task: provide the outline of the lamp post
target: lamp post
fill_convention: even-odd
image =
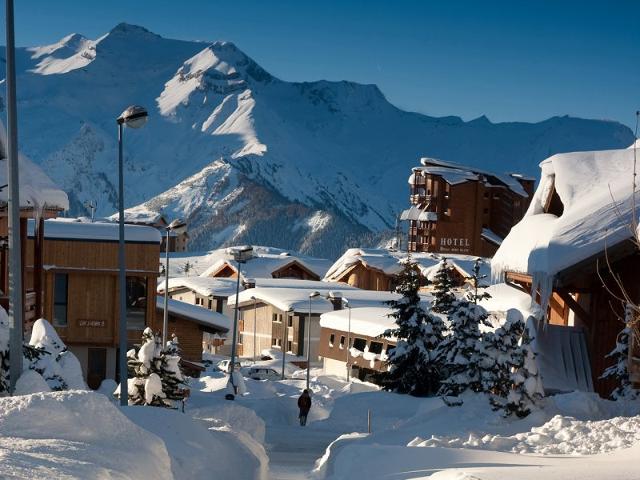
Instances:
[[[131,128],[141,128],[147,121],[148,113],[142,106],[129,106],[117,119],[118,129],[118,170],[119,192],[118,202],[119,210],[119,247],[118,251],[119,267],[119,342],[120,400],[121,407],[128,405],[128,387],[127,358],[126,354],[127,348],[126,290],[124,219],[124,184],[123,161],[123,129],[125,125]]]
[[[178,235],[182,234],[186,229],[186,222],[180,219],[174,219],[166,228],[165,262],[165,278],[164,301],[163,321],[162,340],[162,345],[163,351],[166,347],[168,332],[168,300],[169,278],[169,248],[170,232],[172,231]]]
[[[20,212],[19,177],[17,130],[17,118],[15,54],[14,16],[13,0],[6,0],[6,80],[7,102],[7,123],[8,195],[8,237],[9,259],[9,314],[10,346],[10,393],[14,393],[16,382],[22,373],[23,343],[23,306],[22,283],[20,231]]]
[[[306,385],[306,389],[309,390],[310,382],[310,377],[311,343],[311,309],[312,299],[320,296],[320,292],[316,291],[309,294],[309,309],[307,331],[307,364]]]
[[[238,315],[239,305],[239,291],[241,275],[241,264],[246,262],[252,256],[253,248],[252,246],[242,246],[227,249],[227,254],[232,256],[237,263],[237,272],[236,299],[234,313],[233,330],[232,343],[231,360],[229,368],[229,381],[233,388],[235,395],[237,392],[237,387],[234,382],[234,376],[236,352]]]
[[[283,381],[285,378],[285,367],[286,351],[286,347],[288,336],[288,327],[289,315],[293,313],[292,308],[285,313],[285,317],[283,323],[283,327],[282,350],[282,368],[281,377]]]
[[[255,296],[251,296],[251,300],[253,300],[254,319],[253,332],[253,362],[255,365],[256,361],[256,354],[257,326],[257,316],[256,312],[257,300]]]

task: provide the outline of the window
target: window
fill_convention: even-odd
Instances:
[[[271,339],[271,344],[272,346],[276,346],[277,344],[277,340],[274,338]]]
[[[223,305],[224,307],[223,300],[221,299],[217,299],[216,302],[216,312],[219,313],[223,313]]]
[[[126,278],[126,312],[127,329],[144,330],[146,323],[147,289],[147,281],[146,277],[130,276]]]
[[[353,341],[353,348],[360,351],[364,351],[364,350],[366,346],[367,342],[365,339],[359,338],[355,338]]]
[[[287,351],[290,352],[292,351],[292,343],[293,342],[289,341],[287,343]]]
[[[210,310],[212,310],[212,299],[208,299],[208,307],[206,307]]]
[[[369,352],[375,354],[381,354],[383,349],[383,343],[379,342],[372,341],[369,346]]]
[[[489,199],[489,193],[490,192],[486,191],[484,193],[484,199]]]
[[[333,347],[335,339],[335,334],[331,333],[333,334],[330,334],[329,342],[329,346],[332,347]]]
[[[292,327],[293,325],[293,316],[291,315],[289,315],[287,316],[288,320],[287,321],[288,327]]]
[[[67,326],[68,322],[67,314],[68,310],[68,274],[55,274],[54,285],[54,326]]]
[[[340,341],[339,347],[340,349],[344,349],[346,339],[345,336],[341,336]]]

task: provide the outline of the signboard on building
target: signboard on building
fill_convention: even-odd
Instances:
[[[439,252],[462,253],[471,253],[472,244],[470,239],[465,237],[441,237],[439,244]]]

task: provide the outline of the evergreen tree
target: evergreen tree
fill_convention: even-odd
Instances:
[[[384,332],[383,336],[388,338],[392,337],[397,339],[396,347],[390,351],[387,362],[389,370],[383,379],[383,384],[386,389],[417,396],[432,395],[437,392],[441,375],[439,347],[443,340],[444,324],[441,318],[431,314],[421,306],[419,293],[420,283],[420,275],[415,264],[409,259],[405,262],[403,270],[398,277],[398,281],[395,291],[403,296],[399,299],[388,302],[394,312],[389,315],[395,319],[397,327]]]
[[[467,295],[470,300],[475,304],[484,299],[492,298],[490,294],[483,289],[487,286],[481,281],[488,276],[480,274],[480,270],[481,266],[485,261],[481,258],[476,258],[472,271],[474,271],[470,277],[467,277],[467,280],[471,280],[472,286],[472,291]]]
[[[129,384],[128,386],[129,400],[133,405],[147,405],[167,407],[174,407],[174,401],[183,400],[185,396],[184,388],[187,384],[179,368],[180,357],[176,354],[178,348],[173,346],[163,349],[161,343],[161,338],[148,327],[143,331],[141,348],[137,351],[133,349],[127,352]]]
[[[481,339],[480,324],[489,325],[487,320],[488,314],[484,308],[465,299],[455,302],[448,316],[450,323],[450,334],[445,339],[441,347],[445,371],[447,377],[442,383],[439,394],[445,397],[456,397],[468,390],[475,392],[484,392],[483,384],[480,345]],[[459,401],[453,401],[454,404],[459,404]]]
[[[491,403],[496,410],[501,409],[505,416],[516,415],[521,418],[527,416],[541,397],[538,373],[535,361],[535,355],[530,345],[531,339],[527,328],[520,312],[516,310],[509,310],[504,324],[493,332],[486,333],[483,337],[481,352],[481,362],[484,391],[491,394]]]
[[[446,258],[443,258],[432,281],[433,287],[432,295],[433,294],[432,310],[437,313],[447,314],[451,311],[456,300],[453,290],[455,286],[452,276],[453,267],[447,263]]]
[[[629,345],[632,333],[631,329],[627,325],[618,335],[615,348],[610,353],[606,355],[606,358],[612,358],[615,363],[607,368],[605,370],[600,378],[617,380],[619,384],[610,394],[610,398],[614,400],[625,399],[634,400],[640,398],[640,390],[634,389],[629,377],[628,367]]]

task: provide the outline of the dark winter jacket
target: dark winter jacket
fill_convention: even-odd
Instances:
[[[303,415],[307,415],[311,407],[311,399],[308,393],[305,392],[304,391],[298,399],[298,406],[300,410],[300,414]]]

